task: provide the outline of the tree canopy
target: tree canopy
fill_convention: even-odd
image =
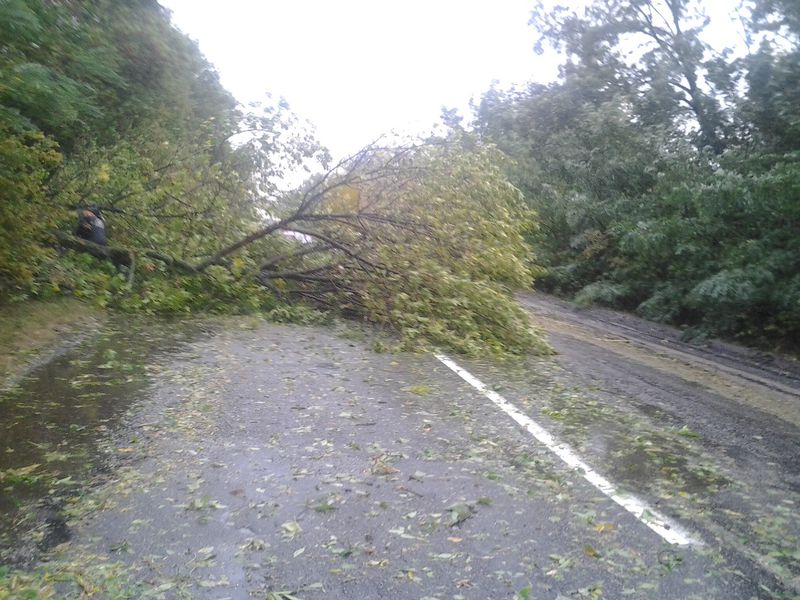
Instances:
[[[795,3],[759,0],[744,4],[741,15],[746,49],[712,48],[704,34],[708,24],[701,2],[689,0],[616,0],[591,3],[582,14],[565,8],[545,12],[541,6],[531,14],[538,48],[551,45],[561,50],[564,60],[559,81],[515,90],[490,89],[476,107],[475,126],[484,140],[494,142],[516,161],[508,174],[540,216],[540,228],[532,238],[546,271],[540,283],[546,288],[585,301],[634,310],[650,318],[689,326],[695,334],[718,334],[768,344],[791,344],[800,332],[800,195],[800,45],[800,25]]]
[[[153,0],[43,3],[32,0],[6,0],[0,4],[0,176],[4,199],[0,212],[5,234],[0,242],[0,294],[5,302],[67,293],[118,309],[163,312],[257,310],[282,319],[314,319],[318,309],[347,315],[391,329],[403,347],[444,346],[470,353],[548,351],[513,298],[514,289],[531,285],[533,268],[526,237],[534,226],[533,215],[501,166],[506,157],[460,128],[451,128],[445,136],[409,142],[375,143],[336,164],[284,102],[269,99],[261,106],[241,107],[221,85],[214,70],[191,41],[170,25],[169,13]],[[97,205],[106,221],[111,248],[96,247],[71,237],[76,208]],[[306,172],[307,181],[296,190],[284,189],[288,173]]]
[[[564,54],[560,78],[555,83],[486,91],[466,129],[453,112],[445,114],[446,134],[409,143],[380,141],[336,164],[284,102],[267,98],[262,106],[241,107],[223,87],[195,44],[171,25],[169,13],[154,0],[45,3],[30,0],[0,2],[0,223],[0,295],[4,302],[67,293],[120,309],[159,312],[257,310],[292,319],[313,318],[317,310],[336,311],[393,329],[407,348],[439,343],[472,353],[546,351],[512,298],[513,289],[531,285],[536,272],[543,288],[586,301],[633,310],[649,318],[685,325],[691,333],[722,335],[765,344],[791,344],[800,332],[800,15],[793,1],[752,0],[741,9],[743,48],[716,48],[708,43],[702,2],[695,0],[597,0],[582,11],[533,9],[531,20],[534,47],[554,46]],[[90,248],[69,237],[78,207],[97,204],[105,215],[113,250]],[[289,172],[307,175],[299,189],[284,189]]]

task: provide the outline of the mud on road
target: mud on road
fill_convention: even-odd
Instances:
[[[797,423],[797,369],[791,364],[723,345],[697,349],[681,343],[677,332],[603,311],[580,310],[545,297],[529,295],[520,298],[549,335],[557,356],[500,362],[455,357],[459,364],[567,445],[624,493],[633,495],[695,534],[702,544],[673,546],[597,489],[431,355],[375,354],[368,339],[348,328],[304,328],[233,319],[203,330],[203,336],[185,340],[168,356],[144,361],[139,371],[147,378],[104,447],[120,461],[105,482],[68,500],[64,515],[70,541],[56,547],[41,570],[62,597],[244,599],[386,598],[399,599],[599,598],[734,599],[798,597],[800,510],[800,434]]]
[[[548,335],[558,354],[557,361],[570,383],[594,387],[605,406],[615,406],[624,413],[644,416],[650,426],[663,432],[676,429],[695,444],[699,459],[710,468],[707,475],[695,477],[683,467],[682,474],[668,466],[658,469],[670,478],[685,480],[680,495],[691,496],[696,509],[685,513],[730,555],[745,557],[778,577],[797,595],[800,588],[800,496],[800,365],[797,361],[717,341],[697,345],[682,341],[682,331],[628,315],[597,308],[582,308],[544,295],[526,294],[518,298]],[[663,485],[654,483],[652,470],[636,464],[624,466],[610,461],[611,472],[639,493],[670,493]],[[582,412],[574,406],[569,411]]]

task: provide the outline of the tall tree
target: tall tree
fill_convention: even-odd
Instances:
[[[703,42],[707,20],[693,0],[596,0],[580,15],[565,8],[546,13],[541,7],[532,15],[540,46],[549,43],[565,52],[560,81],[509,92],[489,89],[477,107],[475,125],[480,133],[516,159],[508,174],[538,213],[542,225],[534,237],[536,252],[546,268],[540,282],[551,290],[591,302],[632,309],[647,317],[693,326],[693,330],[770,343],[789,343],[800,331],[799,221],[800,77],[796,2],[757,0],[744,4],[740,13],[750,42],[748,55],[727,47],[715,53]]]
[[[713,83],[705,76],[707,56],[713,51],[702,39],[702,33],[709,21],[702,13],[700,3],[694,0],[611,0],[591,4],[582,15],[562,8],[546,12],[541,4],[534,12],[531,21],[540,34],[536,45],[540,50],[545,42],[566,51],[567,61],[563,69],[564,76],[591,77],[597,81],[595,89],[606,92],[613,90],[628,94],[636,117],[650,123],[657,117],[666,125],[676,120],[680,125],[694,123],[696,128],[695,144],[701,150],[709,149],[719,154],[724,147],[725,115],[713,92]]]

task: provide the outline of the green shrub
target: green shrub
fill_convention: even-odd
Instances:
[[[597,304],[610,307],[618,306],[623,299],[628,295],[629,291],[626,286],[603,281],[599,281],[590,284],[581,289],[575,296],[575,301],[579,304],[588,305],[593,304]]]

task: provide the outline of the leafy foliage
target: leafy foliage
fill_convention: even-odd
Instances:
[[[411,346],[430,341],[474,354],[484,350],[521,353],[534,348],[546,353],[546,347],[531,329],[527,317],[510,296],[513,290],[531,284],[533,277],[526,256],[525,234],[533,228],[533,214],[524,207],[519,191],[508,183],[497,166],[491,150],[473,145],[467,137],[444,145],[435,144],[417,151],[406,168],[412,169],[417,177],[387,202],[387,212],[398,220],[413,221],[415,229],[400,228],[388,233],[383,226],[377,233],[377,244],[368,252],[385,266],[386,273],[359,290],[359,299],[369,319],[388,324],[399,330]],[[366,188],[363,195],[377,192]]]
[[[739,59],[730,49],[716,52],[704,42],[705,21],[697,3],[686,0],[622,0],[593,3],[582,16],[565,9],[534,12],[532,23],[539,29],[539,45],[552,44],[565,52],[560,82],[514,91],[488,90],[477,107],[475,125],[483,138],[494,142],[516,161],[508,173],[540,217],[540,228],[531,236],[546,272],[539,282],[546,288],[588,302],[635,310],[650,318],[697,327],[705,332],[765,343],[790,343],[797,338],[798,217],[800,178],[798,167],[800,107],[800,49],[794,4],[759,0],[751,3],[747,34],[755,51]]]
[[[3,200],[0,204],[0,227],[5,233],[0,239],[0,280],[4,279],[28,284],[32,281],[36,265],[50,255],[37,241],[54,223],[54,215],[48,213],[48,204],[46,200],[46,182],[48,173],[60,163],[61,158],[54,143],[37,131],[19,131],[0,123],[0,188],[3,192]]]
[[[303,298],[315,304],[330,307],[400,332],[404,347],[417,348],[432,344],[454,348],[466,353],[548,351],[513,298],[512,290],[532,283],[525,233],[533,227],[532,214],[525,206],[518,190],[509,184],[498,165],[497,151],[479,144],[463,131],[453,131],[448,139],[434,139],[418,145],[367,147],[306,187],[299,197],[277,212],[280,229],[302,237],[290,243],[284,255],[265,261],[257,278],[280,296]]]
[[[281,100],[246,109],[237,105],[193,43],[170,25],[168,13],[154,0],[134,2],[43,3],[32,0],[9,0],[0,4],[0,178],[6,188],[0,215],[7,234],[0,243],[0,300],[69,294],[103,307],[152,312],[261,311],[279,320],[314,321],[310,307],[343,313],[399,331],[405,347],[444,345],[471,353],[547,351],[511,295],[514,288],[532,283],[525,236],[532,228],[532,216],[498,165],[500,155],[456,129],[447,140],[370,147],[330,168],[327,153]],[[106,254],[63,239],[74,224],[74,210],[92,204],[101,207],[112,247]],[[305,170],[310,179],[296,192],[281,189],[286,174]],[[63,251],[67,247],[102,257]]]
[[[213,71],[192,43],[170,26],[166,13],[156,2],[43,3],[26,0],[10,0],[0,5],[0,128],[2,132],[3,222],[5,232],[0,260],[0,296],[11,297],[29,294],[32,279],[52,256],[45,237],[56,228],[72,229],[75,209],[93,202],[108,210],[119,210],[117,204],[127,199],[134,212],[151,212],[151,199],[144,193],[161,186],[161,199],[168,193],[183,196],[197,185],[192,175],[204,171],[208,161],[204,146],[212,139],[234,132],[237,116],[233,99],[220,86]],[[113,231],[117,239],[126,240],[125,229],[114,223]],[[199,153],[205,165],[184,159]],[[170,182],[171,188],[154,179],[155,174]],[[195,210],[201,213],[206,207],[201,204]],[[142,224],[132,224],[140,232]]]

